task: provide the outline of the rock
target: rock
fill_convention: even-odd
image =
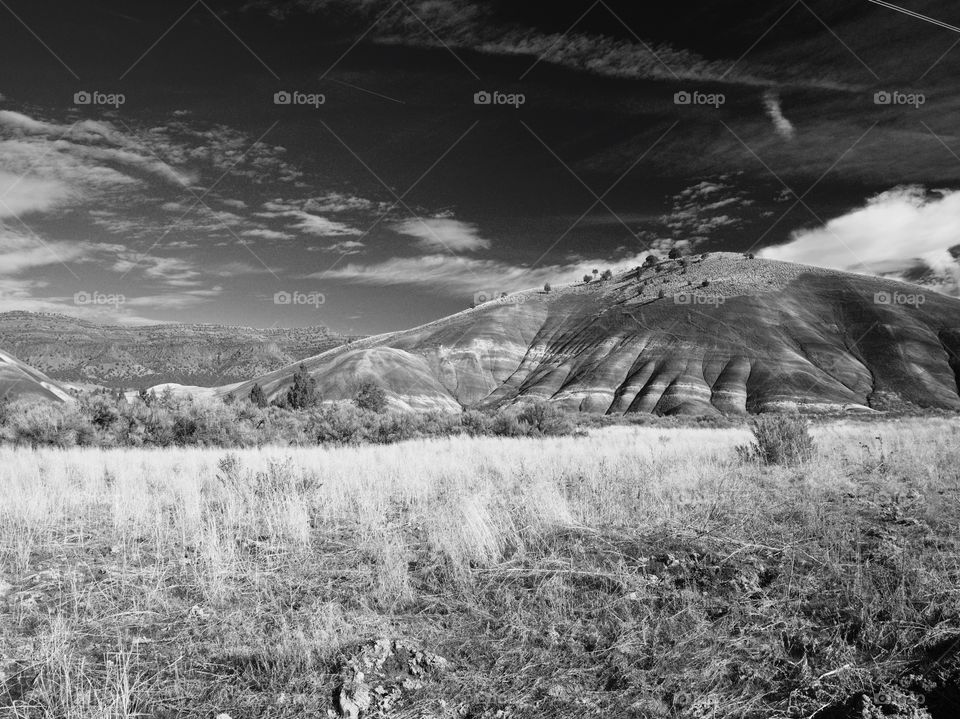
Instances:
[[[334,708],[339,715],[351,719],[358,719],[363,712],[387,712],[401,698],[422,688],[425,682],[447,669],[447,661],[435,654],[425,651],[406,641],[382,639],[362,646],[349,658],[342,663],[339,670],[341,681],[334,693]]]

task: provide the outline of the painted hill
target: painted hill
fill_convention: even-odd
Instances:
[[[960,410],[960,300],[900,282],[724,253],[667,262],[604,281],[518,293],[417,328],[371,338],[325,352],[305,362],[326,400],[346,399],[358,378],[381,381],[394,405],[417,409],[505,406],[529,398],[545,398],[573,410],[606,413],[708,414],[776,411],[800,406],[808,410],[876,410],[913,407]],[[271,398],[290,386],[296,364],[256,378]],[[248,393],[253,380],[221,392]]]
[[[0,400],[5,401],[25,398],[32,399],[41,399],[59,401],[71,401],[72,397],[66,389],[42,373],[18,360],[5,352],[0,352]]]
[[[97,324],[64,315],[11,312],[0,314],[0,346],[8,349],[28,364],[61,381],[95,384],[115,388],[132,388],[167,383],[188,385],[215,386],[236,382],[283,367],[304,358],[314,356],[348,341],[324,327],[281,329],[259,329],[213,325],[184,325],[114,326]]]

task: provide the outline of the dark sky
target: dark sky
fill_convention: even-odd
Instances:
[[[573,280],[594,268],[633,266],[647,253],[672,248],[763,251],[768,256],[920,279],[947,292],[957,290],[952,248],[960,234],[960,139],[957,134],[959,32],[870,2],[679,2],[659,11],[625,0],[593,2],[310,0],[295,2],[61,2],[4,0],[0,22],[0,308],[64,312],[111,322],[172,321],[220,322],[258,326],[324,324],[349,333],[373,333],[411,326],[469,307],[475,296]],[[912,2],[900,7],[960,27],[960,8],[948,2]],[[497,96],[492,104],[476,104],[480,91]],[[291,93],[292,104],[276,104],[277,93]]]

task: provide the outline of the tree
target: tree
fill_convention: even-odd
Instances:
[[[305,365],[301,364],[294,376],[292,385],[288,391],[286,397],[286,406],[291,409],[298,410],[307,409],[316,405],[319,400],[316,387],[316,381],[308,372]]]
[[[672,260],[680,259],[682,256],[682,251],[678,248],[675,247],[670,250],[668,254],[668,258]]]
[[[551,292],[552,288],[549,282],[546,282],[544,286],[543,291],[547,293]]]
[[[610,269],[606,269],[601,276],[602,281],[603,280],[608,280],[612,278],[613,277],[613,273]]]
[[[594,276],[598,275],[599,272],[598,269],[593,269],[592,273]]]
[[[251,403],[258,407],[263,408],[269,405],[268,400],[261,386],[257,383],[255,383],[252,388],[249,394],[249,399]]]
[[[665,289],[661,288],[658,291],[658,297],[659,299],[663,299],[666,295]]]
[[[592,276],[589,274],[585,274],[583,277],[583,281],[586,285],[588,283],[592,280]]]
[[[385,390],[376,382],[371,380],[365,380],[358,385],[353,397],[354,404],[360,409],[377,413],[381,413],[387,408],[387,398]]]
[[[647,267],[652,266],[657,264],[657,258],[653,255],[648,255],[644,262],[644,266]]]

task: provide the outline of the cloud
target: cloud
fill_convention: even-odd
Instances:
[[[345,266],[309,275],[309,279],[335,280],[377,286],[415,286],[434,291],[442,291],[452,296],[467,296],[479,291],[509,292],[539,287],[548,282],[555,285],[577,282],[594,268],[609,268],[615,272],[623,271],[641,264],[648,253],[632,255],[611,263],[608,259],[580,258],[561,264],[537,267],[528,267],[513,265],[497,260],[452,255],[446,253],[412,257],[397,257],[373,264],[349,264]]]
[[[653,248],[663,253],[675,247],[692,250],[716,238],[720,231],[740,226],[743,222],[737,212],[753,204],[744,191],[737,188],[728,174],[708,180],[704,180],[673,195],[670,212],[658,218],[659,228],[642,232],[640,236]]]
[[[491,242],[480,237],[476,225],[445,217],[435,217],[424,219],[415,218],[395,224],[391,227],[396,232],[416,238],[420,247],[429,251],[446,250],[453,252],[482,250],[491,248]]]
[[[465,0],[414,0],[399,4],[386,0],[365,0],[361,2],[337,0],[295,0],[285,6],[272,0],[251,0],[246,8],[259,8],[281,18],[298,7],[316,13],[327,13],[333,18],[353,17],[369,36],[380,42],[416,46],[459,48],[495,55],[520,55],[597,74],[618,77],[673,80],[677,78],[721,79],[759,83],[764,81],[751,73],[746,62],[731,70],[729,61],[710,61],[693,52],[635,38],[619,39],[596,33],[580,32],[555,33],[500,20],[491,4]]]
[[[176,293],[135,297],[126,299],[125,306],[153,309],[176,310],[190,307],[207,302],[220,296],[224,287],[216,286],[208,289],[200,289]]]
[[[794,233],[792,240],[786,244],[761,250],[758,255],[765,258],[795,262],[834,269],[901,277],[914,276],[920,266],[940,276],[933,283],[955,294],[960,270],[951,251],[960,241],[960,191],[928,193],[919,185],[893,189],[871,198],[865,206],[827,222],[825,227]]]
[[[773,90],[767,90],[764,94],[763,100],[765,108],[774,125],[777,132],[785,139],[790,140],[795,136],[796,132],[795,127],[783,114],[779,94]]]
[[[134,251],[125,251],[123,256],[115,261],[111,269],[116,273],[126,274],[136,270],[143,273],[147,278],[158,281],[167,286],[178,287],[186,287],[195,286],[203,283],[203,275],[191,261],[176,257],[160,257],[148,255],[138,256]]]
[[[29,270],[66,264],[81,259],[89,254],[90,246],[78,243],[54,242],[44,242],[39,239],[25,236],[0,225],[0,277],[15,276]]]
[[[327,237],[351,235],[360,235],[362,232],[345,224],[305,212],[290,212],[285,215],[296,220],[290,227],[311,235]]]
[[[263,204],[264,211],[255,214],[259,217],[266,218],[285,218],[294,222],[287,224],[287,229],[300,231],[302,233],[318,236],[329,237],[362,235],[361,231],[343,223],[331,220],[307,211],[303,208],[311,204],[312,200],[285,200],[277,199]]]
[[[335,192],[307,200],[303,207],[304,211],[327,213],[368,212],[376,210],[384,211],[390,208],[390,204],[377,202],[352,195]]]
[[[278,231],[262,228],[255,229],[252,229],[241,232],[241,236],[269,240],[287,240],[294,239],[295,235]]]
[[[343,255],[350,255],[359,254],[365,246],[365,244],[357,241],[348,240],[346,241],[339,242],[324,248],[316,248],[325,252],[336,253]]]
[[[54,178],[40,178],[24,176],[0,170],[0,218],[17,217],[36,212],[47,212],[71,200],[72,193],[66,183]]]

